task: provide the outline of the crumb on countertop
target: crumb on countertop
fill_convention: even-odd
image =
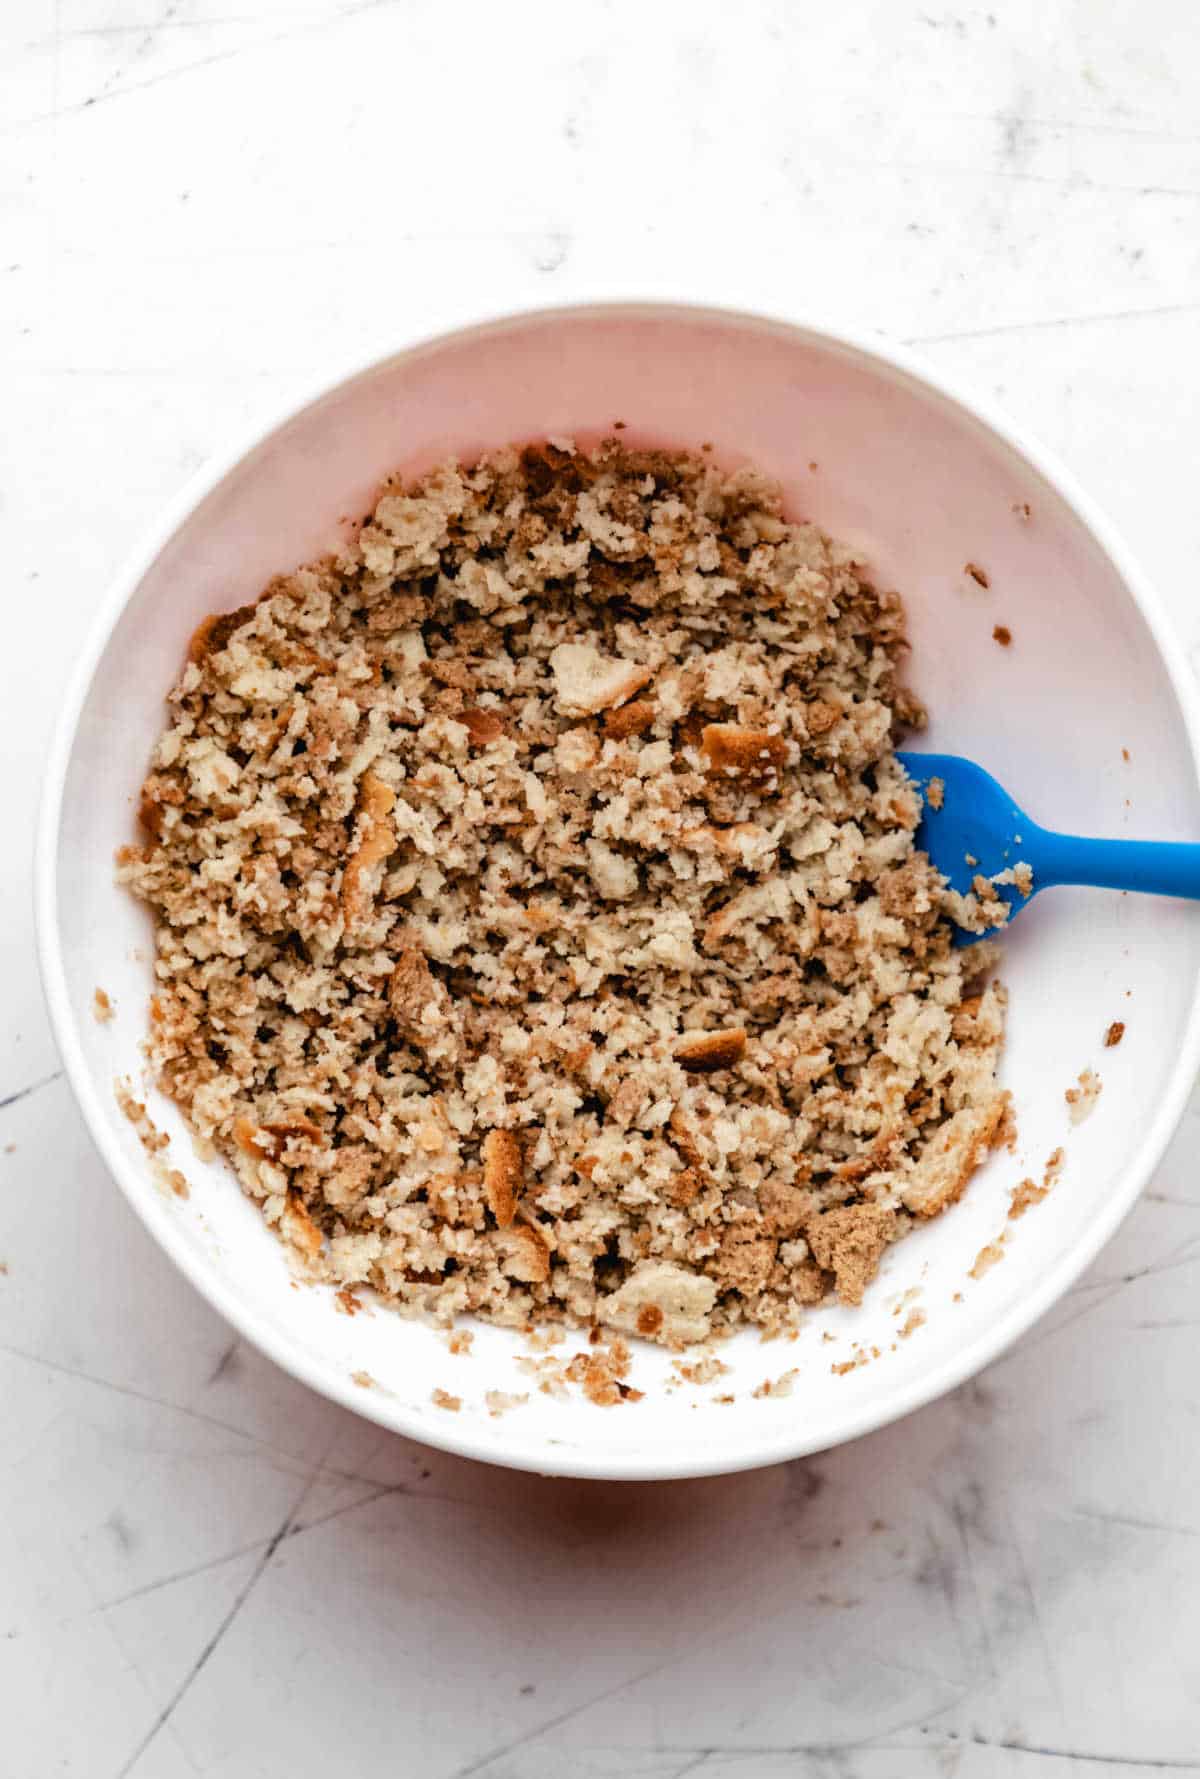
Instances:
[[[436,1386],[431,1393],[431,1401],[433,1405],[450,1412],[458,1412],[462,1406],[462,1398]]]
[[[1104,1038],[1104,1048],[1114,1048],[1120,1044],[1125,1034],[1126,1026],[1124,1021],[1113,1021],[1107,1028]]]
[[[990,578],[986,571],[976,563],[969,561],[964,566],[964,572],[981,587],[987,590],[990,586]]]
[[[995,624],[992,633],[993,640],[1001,646],[1006,648],[1011,646],[1013,638],[1011,629],[1007,625],[1001,624]]]
[[[108,994],[102,987],[96,987],[93,996],[93,1015],[97,1023],[104,1024],[109,1022],[113,1019],[115,1012],[115,1006]]]

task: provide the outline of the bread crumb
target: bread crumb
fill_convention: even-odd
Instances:
[[[1014,502],[1012,508],[1013,512],[1019,517],[1026,521],[1030,520],[1032,515],[1032,510],[1029,502]]]
[[[906,1340],[921,1327],[925,1325],[927,1320],[925,1312],[919,1309],[914,1309],[910,1313],[905,1322],[899,1331],[899,1337]]]
[[[925,795],[927,804],[936,811],[940,811],[944,807],[945,791],[945,783],[939,776],[932,776],[927,783]]]
[[[1043,1200],[1047,1195],[1049,1188],[1044,1185],[1039,1186],[1032,1178],[1025,1177],[1010,1194],[1009,1218],[1015,1220],[1023,1216],[1031,1206]]]
[[[747,1039],[745,1030],[737,1028],[731,1030],[708,1033],[687,1034],[677,1045],[674,1054],[681,1067],[693,1073],[707,1073],[731,1067],[739,1061],[745,1053]]]
[[[798,1373],[798,1368],[792,1368],[773,1380],[765,1380],[751,1391],[752,1399],[784,1399],[792,1395],[794,1381]]]
[[[987,590],[990,586],[990,578],[984,569],[977,564],[969,561],[964,566],[964,572],[969,576],[981,587]]]
[[[674,1361],[675,1369],[681,1379],[688,1382],[701,1385],[714,1382],[732,1369],[714,1355],[706,1355],[699,1360],[689,1363],[685,1363],[678,1360]]]
[[[461,1410],[462,1404],[462,1398],[436,1386],[432,1391],[430,1399],[433,1405],[449,1412],[457,1412]]]
[[[309,1277],[454,1325],[470,1313],[510,1326],[600,1326],[675,1350],[753,1325],[763,1334],[794,1333],[812,1303],[860,1300],[889,1242],[954,1200],[1002,1127],[1002,996],[955,1034],[981,955],[953,947],[954,903],[914,841],[921,805],[892,750],[925,715],[906,685],[903,607],[816,527],[784,520],[779,490],[748,468],[729,475],[703,456],[628,449],[614,438],[590,453],[550,439],[387,484],[343,555],[278,577],[255,603],[209,618],[195,632],[142,793],[143,844],[121,850],[117,875],[152,908],[159,957],[148,1050],[158,1087],[178,1106],[206,1155],[221,1155]],[[538,1391],[637,1400],[608,1355],[576,1369],[547,1353]]]
[[[528,1393],[513,1394],[495,1390],[487,1390],[483,1398],[490,1416],[497,1418],[513,1409],[528,1403],[529,1399]]]
[[[1126,747],[1122,747],[1121,752],[1123,761],[1127,763],[1130,762],[1131,758],[1130,750]]]
[[[834,1209],[815,1218],[805,1226],[805,1235],[817,1264],[834,1275],[836,1291],[841,1303],[860,1305],[867,1286],[875,1276],[881,1256],[896,1233],[896,1214],[888,1208],[868,1203]]]
[[[1081,1071],[1078,1077],[1078,1086],[1067,1089],[1064,1096],[1068,1105],[1070,1124],[1077,1126],[1085,1121],[1093,1112],[1102,1089],[1102,1081],[1089,1066]]]
[[[364,1307],[354,1290],[349,1287],[342,1287],[333,1293],[333,1299],[335,1310],[339,1313],[352,1317],[360,1312]]]
[[[470,1329],[455,1329],[446,1338],[446,1344],[450,1353],[459,1356],[469,1354],[475,1337]]]
[[[158,1157],[152,1161],[152,1169],[157,1183],[161,1190],[186,1201],[190,1195],[190,1187],[186,1178],[179,1169],[166,1167]]]
[[[520,1144],[510,1130],[502,1129],[489,1132],[483,1142],[483,1181],[486,1200],[498,1226],[503,1229],[512,1224],[522,1181],[522,1158]]]
[[[350,1374],[353,1382],[360,1387],[366,1389],[375,1389],[380,1387],[370,1373],[364,1370],[356,1370]]]
[[[992,636],[994,641],[1004,648],[1011,646],[1013,638],[1011,630],[1007,625],[997,624],[993,627]]]
[[[136,1099],[128,1082],[118,1079],[114,1084],[114,1093],[119,1107],[133,1127],[144,1150],[152,1158],[158,1155],[169,1146],[169,1138],[157,1128],[148,1114],[144,1103]]]
[[[1113,1048],[1120,1044],[1124,1036],[1126,1028],[1124,1021],[1113,1021],[1107,1029],[1104,1038],[1104,1047]]]
[[[981,1248],[969,1272],[970,1277],[977,1280],[982,1278],[986,1272],[1004,1257],[1005,1234],[1001,1233],[1000,1237]]]
[[[109,1022],[113,1019],[115,1012],[115,1007],[109,996],[103,988],[95,987],[93,998],[93,1015],[97,1023],[104,1024]]]

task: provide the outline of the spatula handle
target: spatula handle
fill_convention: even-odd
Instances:
[[[1200,844],[1081,838],[1039,829],[1023,836],[1020,851],[1033,870],[1035,885],[1040,888],[1053,884],[1085,885],[1200,900]]]

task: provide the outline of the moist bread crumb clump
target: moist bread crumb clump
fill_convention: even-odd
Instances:
[[[256,603],[205,620],[195,632],[141,796],[142,843],[121,849],[118,872],[155,914],[157,952],[148,1049],[155,1076],[202,1141],[222,1153],[309,1276],[451,1322],[465,1311],[508,1325],[598,1325],[680,1349],[749,1322],[773,1333],[830,1294],[859,1303],[891,1241],[953,1202],[1005,1127],[1006,1098],[995,1082],[1005,1014],[992,945],[952,947],[953,897],[914,842],[921,801],[892,750],[924,713],[899,676],[905,648],[902,603],[815,526],[784,521],[779,490],[754,472],[609,441],[590,454],[548,442],[388,483],[349,553],[277,578]],[[594,1395],[627,1396],[621,1377],[596,1374]]]

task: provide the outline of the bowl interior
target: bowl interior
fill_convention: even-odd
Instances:
[[[1087,522],[1026,455],[946,395],[875,354],[800,328],[704,311],[642,307],[536,315],[461,333],[396,356],[319,398],[243,456],[178,520],[114,598],[128,594],[87,684],[65,767],[47,943],[51,997],[72,1076],[100,1146],[134,1204],[198,1286],[256,1342],[316,1387],[404,1432],[529,1468],[630,1477],[712,1471],[816,1449],[876,1425],[970,1372],[1049,1303],[1112,1229],[1168,1133],[1190,1035],[1200,951],[1200,919],[1192,906],[1088,891],[1049,891],[1021,919],[1006,946],[1011,1021],[1003,1072],[1019,1117],[1017,1153],[993,1157],[955,1210],[892,1249],[863,1309],[814,1312],[794,1343],[741,1337],[720,1354],[732,1370],[711,1386],[677,1384],[666,1355],[640,1349],[633,1374],[646,1400],[611,1411],[544,1395],[519,1363],[523,1338],[481,1327],[468,1357],[453,1357],[436,1331],[382,1309],[348,1318],[321,1289],[292,1289],[282,1252],[222,1165],[199,1162],[173,1110],[155,1095],[150,1106],[192,1188],[187,1201],[163,1195],[112,1095],[115,1075],[139,1077],[152,944],[147,916],[112,883],[113,848],[134,835],[134,798],[188,634],[203,614],[251,600],[270,576],[339,544],[382,476],[530,436],[569,435],[588,443],[622,420],[631,442],[713,447],[725,463],[750,460],[782,481],[791,516],[812,518],[857,548],[879,580],[903,591],[910,618],[912,681],[932,711],[927,746],[977,757],[1044,823],[1081,832],[1180,839],[1200,832],[1195,761],[1179,696],[1149,621]],[[1060,1184],[1019,1222],[1006,1222],[1010,1190],[1062,1144],[1068,1157]],[[1086,1064],[1097,1067],[1105,1087],[1091,1120],[1069,1131],[1063,1093]],[[971,1278],[976,1255],[1005,1229],[1004,1262]],[[496,1388],[530,1400],[497,1419],[482,1398]],[[97,985],[116,1001],[116,1020],[100,1027],[90,1015]],[[790,1396],[755,1398],[755,1387],[796,1368]],[[430,1404],[436,1386],[462,1398],[457,1415]],[[1127,1024],[1120,1049],[1101,1048],[1111,1021]],[[927,1318],[908,1339],[898,1333],[914,1306]]]

